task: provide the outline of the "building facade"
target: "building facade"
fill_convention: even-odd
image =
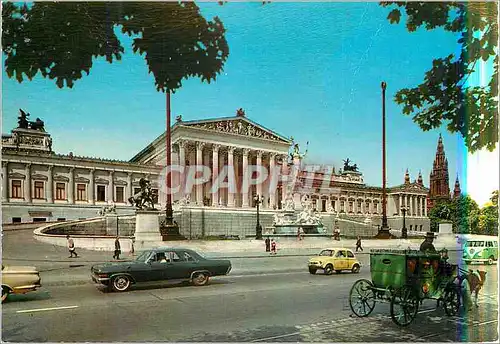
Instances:
[[[195,121],[185,121],[179,116],[172,127],[172,164],[177,168],[171,173],[175,216],[184,224],[189,209],[189,232],[209,233],[208,227],[218,228],[225,225],[224,219],[238,214],[239,219],[246,219],[249,228],[255,227],[255,197],[259,195],[264,222],[272,221],[272,215],[283,208],[287,193],[311,198],[315,209],[330,223],[339,218],[356,223],[375,226],[381,222],[382,210],[382,188],[365,185],[362,174],[356,169],[336,171],[333,167],[306,165],[290,158],[290,151],[293,141],[247,118],[241,108],[235,116]],[[52,138],[42,127],[32,128],[20,125],[8,135],[2,135],[2,223],[54,221],[95,217],[103,206],[114,204],[119,214],[133,214],[134,210],[127,199],[139,191],[139,179],[147,178],[159,195],[160,209],[164,209],[166,202],[166,144],[165,132],[128,161],[122,161],[58,154],[52,151]],[[421,176],[412,183],[407,172],[404,183],[387,189],[387,214],[390,227],[397,229],[402,228],[402,208],[406,209],[407,225],[410,230],[427,231],[429,227],[426,204],[429,190],[423,186]]]

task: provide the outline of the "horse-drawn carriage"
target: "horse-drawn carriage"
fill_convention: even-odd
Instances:
[[[368,316],[374,309],[376,302],[390,302],[390,314],[393,322],[400,326],[407,326],[415,319],[419,306],[424,299],[434,299],[443,304],[445,313],[450,316],[457,315],[460,305],[459,287],[456,282],[458,277],[458,266],[449,264],[441,257],[440,253],[425,253],[413,250],[379,250],[370,251],[371,280],[362,279],[355,282],[350,292],[349,301],[352,312],[359,317]]]

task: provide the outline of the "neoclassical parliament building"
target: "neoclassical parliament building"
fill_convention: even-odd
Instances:
[[[166,133],[162,134],[128,161],[83,157],[76,154],[59,154],[52,150],[52,139],[43,122],[27,122],[20,117],[19,126],[7,134],[2,135],[2,224],[59,221],[94,218],[104,206],[114,204],[119,215],[134,214],[134,209],[127,200],[140,190],[139,181],[142,177],[150,180],[154,191],[159,195],[159,209],[165,208],[164,184],[164,169],[166,158]],[[240,109],[234,116],[184,122],[179,115],[172,127],[172,163],[184,167],[205,165],[212,171],[204,176],[205,182],[187,191],[184,187],[174,194],[174,216],[181,228],[181,232],[198,233],[197,236],[228,234],[246,235],[255,229],[255,195],[261,196],[261,221],[264,226],[272,226],[274,214],[282,209],[288,190],[284,180],[279,180],[274,187],[270,173],[262,184],[252,185],[245,191],[242,187],[248,166],[263,166],[270,171],[278,170],[285,174],[291,170],[290,151],[293,141],[253,121]],[[339,223],[338,219],[375,227],[381,223],[382,205],[382,187],[365,185],[362,173],[354,169],[340,169],[302,165],[296,177],[302,193],[308,195],[329,232]],[[401,229],[403,210],[406,214],[406,225],[409,230],[429,231],[428,211],[430,190],[423,185],[422,176],[412,181],[407,171],[400,184],[387,189],[387,211],[389,227]],[[225,166],[232,166],[234,173],[228,173],[226,182],[236,188],[225,187],[210,190]],[[174,174],[172,185],[185,185],[194,174]]]

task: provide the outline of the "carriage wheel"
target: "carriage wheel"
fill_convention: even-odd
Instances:
[[[364,279],[356,281],[351,290],[349,296],[349,301],[350,307],[352,311],[356,316],[361,317],[365,317],[369,315],[373,310],[375,306],[376,301],[376,297],[375,293],[373,289],[373,285],[371,281]]]
[[[390,312],[393,322],[400,326],[407,326],[413,321],[416,316],[418,309],[419,304],[419,300],[410,287],[404,286],[393,294],[390,305]]]
[[[459,311],[460,305],[460,297],[457,288],[454,287],[450,287],[445,291],[443,299],[445,312],[448,316],[452,316],[456,315]]]

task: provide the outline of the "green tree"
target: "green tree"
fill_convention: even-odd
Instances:
[[[430,219],[430,229],[434,232],[438,232],[439,228],[439,223],[443,221],[452,221],[452,215],[454,212],[454,208],[453,210],[454,205],[451,201],[445,200],[440,200],[435,204],[429,212],[428,216]]]
[[[424,81],[417,87],[400,89],[395,96],[395,101],[403,106],[403,114],[412,116],[413,120],[425,131],[442,126],[443,122],[447,124],[448,131],[461,133],[470,152],[474,152],[483,148],[493,151],[498,141],[498,69],[498,20],[497,2],[381,2],[381,6],[393,8],[387,18],[392,23],[400,23],[403,11],[406,15],[406,27],[409,32],[413,32],[422,27],[428,30],[440,28],[453,33],[456,37],[460,50],[459,54],[451,53],[447,56],[434,59],[430,70],[425,73]],[[477,70],[479,60],[493,62],[493,74],[487,86],[470,86],[466,83],[470,75]]]
[[[498,206],[499,190],[495,190],[494,192],[493,190],[491,197],[490,196],[490,200],[492,204],[493,205]]]
[[[452,200],[453,208],[452,218],[453,226],[455,232],[464,234],[469,233],[477,234],[479,227],[479,219],[480,211],[478,206],[476,202],[468,195],[460,195],[460,196]]]
[[[480,221],[479,227],[480,227],[481,234],[490,235],[498,235],[499,216],[498,211],[498,205],[490,203],[484,206],[481,210]]]
[[[19,82],[32,79],[39,73],[45,78],[53,79],[59,88],[67,87],[72,88],[75,81],[81,79],[84,73],[89,74],[95,58],[104,58],[110,63],[121,59],[125,50],[119,38],[114,32],[117,27],[123,33],[133,37],[132,52],[143,55],[154,78],[157,91],[173,92],[182,86],[182,80],[191,77],[199,77],[202,81],[211,82],[222,70],[229,53],[223,24],[217,16],[208,22],[202,15],[197,5],[192,2],[152,2],[146,3],[124,2],[35,2],[29,5],[19,5],[9,2],[4,2],[2,10],[3,30],[2,35],[3,51],[5,55],[5,69],[9,78],[14,78]]]

